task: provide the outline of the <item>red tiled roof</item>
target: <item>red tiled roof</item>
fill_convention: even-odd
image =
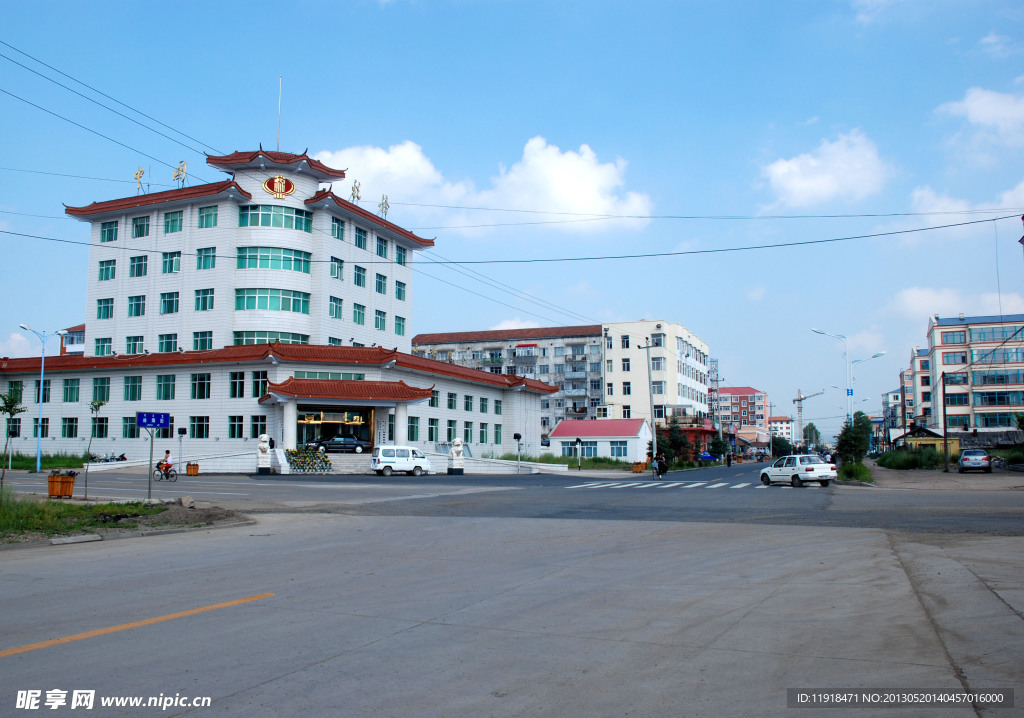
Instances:
[[[413,345],[460,343],[495,341],[515,341],[529,339],[556,338],[561,337],[602,337],[602,325],[587,325],[577,326],[542,328],[526,328],[506,330],[495,330],[424,334],[416,335],[412,341]]]
[[[746,395],[764,393],[751,387],[744,387],[719,387],[719,394],[725,394]]]
[[[252,195],[247,192],[232,180],[227,180],[217,183],[207,184],[139,195],[131,197],[92,203],[83,207],[73,207],[65,205],[65,213],[74,217],[87,217],[91,215],[122,211],[164,203],[182,201],[221,194],[233,189],[247,199],[252,199]]]
[[[346,365],[382,366],[392,361],[398,366],[427,374],[438,374],[472,382],[513,389],[517,387],[543,393],[553,393],[559,389],[539,381],[511,375],[501,375],[410,355],[380,347],[348,347],[320,345],[266,344],[231,346],[213,350],[96,357],[67,354],[47,357],[46,371],[80,371],[86,369],[109,369],[113,368],[213,364],[264,361],[273,357],[280,361],[310,363],[330,363]],[[38,372],[40,357],[8,358],[0,358],[0,374]]]
[[[793,422],[792,418],[785,416],[772,416],[768,418],[768,422]]]
[[[366,401],[411,401],[419,399],[430,399],[433,393],[430,388],[422,389],[409,386],[403,381],[370,381],[302,379],[290,378],[279,384],[270,383],[266,394],[259,402],[269,399],[270,393],[306,399],[324,399]]]
[[[384,228],[421,246],[428,247],[434,246],[434,240],[420,237],[397,225],[377,216],[357,205],[337,196],[331,190],[321,190],[305,201],[305,205],[312,205],[327,200],[332,201],[339,207],[358,216],[366,222]]]
[[[77,332],[84,331],[86,327],[85,323],[70,327],[66,328],[62,331],[69,332]]]
[[[550,438],[592,438],[625,437],[637,436],[645,422],[645,419],[599,419],[595,420],[562,420],[550,434]]]
[[[321,162],[311,158],[306,153],[298,154],[260,149],[256,151],[246,152],[237,151],[228,155],[221,156],[207,155],[207,163],[211,165],[232,168],[250,166],[260,157],[265,158],[268,162],[279,165],[294,165],[305,161],[312,171],[323,176],[319,179],[332,178],[340,179],[346,176],[345,171],[328,167]]]

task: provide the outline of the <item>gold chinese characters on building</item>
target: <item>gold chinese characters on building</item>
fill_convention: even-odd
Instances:
[[[267,179],[262,186],[265,191],[273,196],[277,199],[282,199],[286,196],[292,194],[295,190],[295,183],[281,175],[277,175]]]

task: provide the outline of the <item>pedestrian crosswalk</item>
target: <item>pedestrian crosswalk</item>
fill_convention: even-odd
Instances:
[[[565,487],[569,489],[709,489],[742,489],[747,488],[764,489],[770,488],[759,483],[750,482],[733,483],[730,481],[713,482],[703,481],[692,481],[670,482],[663,481],[649,482],[634,482],[593,481]],[[803,488],[814,489],[822,488],[817,484],[804,484]],[[771,488],[792,489],[790,485],[775,484]]]

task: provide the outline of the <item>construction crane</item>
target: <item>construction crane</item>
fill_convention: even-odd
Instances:
[[[814,397],[825,393],[824,387],[821,391],[808,395],[803,395],[799,388],[797,396],[793,401],[797,406],[798,426],[798,432],[797,443],[803,442],[803,421],[802,414],[803,400]]]

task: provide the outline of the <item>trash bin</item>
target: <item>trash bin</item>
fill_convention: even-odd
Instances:
[[[77,472],[69,470],[52,470],[48,478],[48,496],[51,498],[72,498]]]
[[[646,462],[634,462],[632,465],[632,473],[643,473],[646,468]]]
[[[186,476],[195,476],[199,474],[199,464],[196,462],[190,462],[186,464]]]

